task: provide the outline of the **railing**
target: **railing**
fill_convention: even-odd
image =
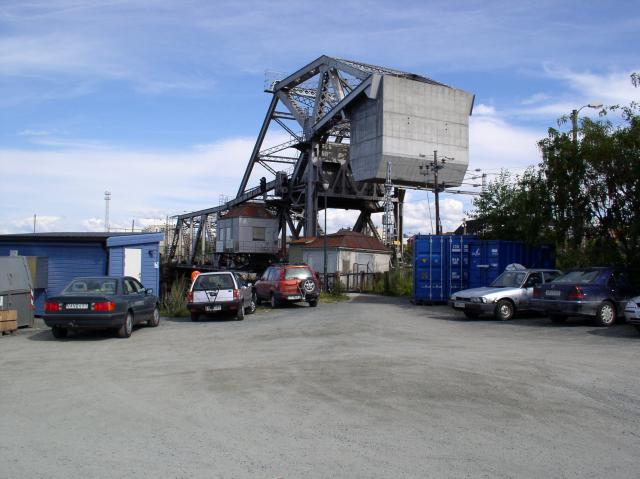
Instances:
[[[362,272],[358,273],[329,273],[327,278],[329,291],[335,290],[338,280],[341,284],[340,288],[346,292],[373,292],[375,281],[383,277],[385,273]],[[325,281],[323,273],[319,273],[319,275],[322,287],[324,290]]]

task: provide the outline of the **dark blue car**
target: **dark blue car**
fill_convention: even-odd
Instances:
[[[48,298],[45,305],[44,321],[52,330],[52,334],[57,338],[66,337],[69,330],[80,329],[108,329],[115,330],[119,337],[129,337],[135,324],[145,323],[152,327],[158,326],[160,319],[158,297],[154,295],[152,290],[144,287],[137,279],[130,277],[90,277],[74,279],[59,295]]]
[[[626,303],[635,293],[624,271],[609,267],[587,267],[570,271],[548,283],[535,288],[532,303],[533,308],[548,315],[553,322],[562,322],[571,316],[577,316],[593,318],[599,326],[612,326],[617,318],[623,317]]]

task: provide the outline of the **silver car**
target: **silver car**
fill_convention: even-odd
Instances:
[[[198,321],[202,315],[209,315],[224,312],[235,313],[237,320],[243,320],[246,314],[252,314],[256,309],[256,298],[252,284],[247,282],[240,273],[236,272],[225,271],[221,272],[201,273],[196,277],[187,293],[188,299],[187,307],[191,314],[191,321]]]
[[[553,269],[517,269],[513,270],[506,270],[493,281],[490,286],[463,290],[457,292],[451,295],[449,305],[456,310],[463,311],[467,318],[476,318],[483,314],[493,315],[496,319],[504,321],[512,319],[517,312],[531,309],[530,300],[533,295],[534,286],[546,283],[561,275],[561,271]]]
[[[633,324],[640,332],[640,296],[637,296],[627,301],[624,311],[625,318],[627,323]]]

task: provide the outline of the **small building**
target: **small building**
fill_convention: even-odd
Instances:
[[[139,279],[145,287],[153,289],[155,293],[159,293],[159,269],[160,263],[159,244],[163,237],[163,233],[45,233],[0,235],[0,256],[30,256],[39,257],[38,277],[44,277],[34,284],[34,299],[36,316],[44,313],[44,305],[46,298],[58,294],[73,278],[81,276],[126,275]]]
[[[232,209],[217,221],[216,253],[250,253],[277,254],[279,249],[278,238],[279,226],[277,216],[270,212],[263,204],[255,203],[245,203]]]
[[[385,272],[389,270],[392,252],[387,248],[376,238],[349,230],[341,230],[335,233],[327,235],[327,269],[329,274],[336,273],[372,273]],[[324,237],[312,237],[291,241],[289,247],[289,262],[303,262],[310,265],[316,272],[324,273]]]

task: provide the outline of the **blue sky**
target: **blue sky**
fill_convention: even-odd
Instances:
[[[173,214],[218,204],[220,194],[234,195],[270,99],[263,91],[265,69],[290,73],[323,54],[397,68],[430,77],[476,94],[475,110],[470,122],[470,167],[495,172],[505,167],[516,173],[539,161],[536,143],[559,116],[590,102],[617,104],[640,100],[640,89],[632,88],[628,74],[640,70],[637,37],[640,27],[640,1],[599,2],[571,1],[427,1],[253,2],[110,0],[99,1],[67,0],[0,0],[0,210],[0,233],[31,231],[33,214],[38,214],[38,231],[102,230],[105,189],[112,191],[111,218],[115,226],[145,225]],[[429,232],[426,194],[411,191],[404,224],[411,231]],[[470,197],[446,196],[442,202],[445,230],[457,224],[470,206]],[[351,223],[354,213],[333,211],[330,218],[333,229]],[[586,108],[580,114],[595,114]]]

